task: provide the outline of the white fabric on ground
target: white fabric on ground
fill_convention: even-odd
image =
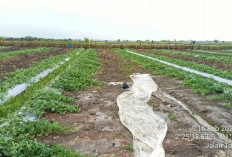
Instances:
[[[148,106],[147,102],[150,100],[152,92],[156,92],[158,88],[157,85],[150,76],[149,74],[137,74],[135,75],[131,75],[131,79],[132,79],[134,83],[131,89],[131,91],[127,91],[118,96],[117,102],[119,109],[119,113],[120,119],[123,125],[129,129],[133,136],[133,144],[134,152],[136,157],[165,157],[165,152],[162,143],[166,135],[167,129],[167,125],[166,121],[157,115],[153,112],[152,107]]]

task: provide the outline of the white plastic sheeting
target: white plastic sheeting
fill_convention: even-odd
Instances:
[[[45,77],[50,73],[54,71],[55,69],[59,68],[61,64],[59,65],[55,65],[53,68],[49,69],[46,70],[40,73],[36,76],[32,78],[30,82],[31,82],[35,83],[40,81],[40,79]]]
[[[232,85],[232,80],[227,79],[223,78],[210,74],[202,72],[192,69],[185,67],[184,67],[171,63],[161,60],[151,57],[144,55],[134,52],[127,50],[127,52],[133,54],[147,58],[153,60],[157,61],[170,66],[186,71],[192,73],[200,75],[207,78],[211,78],[219,82],[229,84],[227,85]]]
[[[26,90],[28,86],[29,86],[33,83],[39,82],[40,80],[48,75],[56,69],[60,67],[60,66],[65,63],[63,62],[62,62],[58,65],[56,65],[52,68],[50,68],[40,73],[34,77],[31,78],[30,83],[24,83],[15,85],[15,87],[8,89],[7,95],[2,99],[0,99],[0,105],[6,101],[11,97],[14,97],[20,94]],[[65,61],[67,61],[71,58],[66,58]]]
[[[166,121],[159,116],[155,114],[150,106],[146,103],[150,100],[152,92],[156,92],[158,88],[157,84],[152,79],[149,74],[137,74],[131,75],[131,79],[132,79],[134,83],[130,91],[127,91],[118,96],[117,102],[119,109],[119,113],[120,119],[123,125],[129,129],[133,136],[133,145],[135,157],[165,157],[165,152],[162,143],[166,135],[167,129],[167,125]]]
[[[122,82],[111,82],[107,84],[111,85],[122,85],[124,83]]]
[[[69,61],[71,59],[69,57],[65,59],[65,61]]]

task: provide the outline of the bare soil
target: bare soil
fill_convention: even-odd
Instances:
[[[14,51],[25,49],[28,49],[26,48],[12,47],[11,47],[4,49],[0,49],[0,53],[2,53]]]
[[[182,52],[194,53],[197,54],[206,54],[216,56],[221,56],[232,57],[231,55],[224,54],[217,53],[203,52],[203,53],[189,50],[187,51],[188,50]],[[221,52],[224,53],[228,53],[229,54],[229,52]],[[218,52],[220,51],[215,51]],[[212,52],[213,52],[213,51],[212,50]]]
[[[67,49],[59,49],[58,48],[51,50],[51,51],[39,53],[27,54],[23,54],[13,58],[8,59],[0,60],[0,81],[3,81],[4,79],[4,74],[7,73],[13,72],[19,69],[22,69],[27,68],[33,66],[35,62],[43,60],[49,57],[58,55],[62,54],[67,53]]]
[[[74,133],[67,135],[51,136],[43,138],[43,142],[50,144],[55,144],[59,143],[66,146],[73,148],[82,153],[92,154],[96,154],[101,157],[105,156],[130,157],[134,154],[126,149],[127,146],[132,146],[132,142],[133,142],[131,133],[121,124],[118,113],[118,109],[116,101],[118,95],[124,92],[120,85],[117,86],[105,84],[105,85],[100,86],[83,91],[79,92],[71,92],[66,94],[75,98],[76,100],[75,104],[80,106],[82,112],[75,114],[65,114],[65,115],[50,113],[46,114],[42,119],[48,119],[50,122],[55,120],[62,124],[68,124],[77,127],[78,131]],[[127,62],[120,57],[120,55],[109,50],[98,50],[100,55],[99,57],[102,63],[102,67],[99,71],[97,78],[99,80],[107,83],[111,82],[128,81],[129,79],[129,75],[134,72],[142,72],[147,70],[141,68],[139,65],[133,64],[127,65]]]
[[[82,153],[95,154],[102,157],[111,156],[122,157],[129,157],[134,155],[130,151],[126,150],[126,146],[132,146],[133,142],[131,133],[121,124],[118,113],[118,109],[116,101],[117,96],[123,92],[124,92],[120,85],[115,85],[104,84],[104,85],[78,92],[72,92],[66,93],[66,95],[73,96],[76,100],[74,104],[80,106],[81,110],[79,113],[69,113],[64,115],[53,113],[48,113],[43,116],[42,119],[47,119],[50,121],[57,121],[62,124],[67,124],[77,128],[76,132],[66,135],[62,134],[57,136],[51,135],[41,139],[44,143],[51,144],[61,144],[74,149]],[[192,92],[190,88],[183,87],[182,82],[166,76],[152,74],[149,70],[142,68],[141,66],[121,57],[119,54],[110,50],[98,50],[100,55],[102,66],[98,74],[97,79],[106,83],[113,82],[125,82],[132,83],[129,77],[130,74],[135,73],[150,73],[159,87],[159,91],[164,91],[181,101],[187,104],[192,111],[204,117],[208,120],[216,121],[221,124],[231,126],[231,111],[224,107],[222,102],[209,100],[209,98]],[[190,115],[182,107],[166,98],[154,92],[154,95],[148,104],[152,106],[155,113],[158,114],[166,120],[168,124],[168,131],[165,139],[163,143],[166,154],[167,157],[205,156],[208,157],[215,156],[222,157],[230,156],[225,148],[212,149],[206,148],[208,143],[221,142],[221,140],[216,138],[210,139],[198,139],[194,138],[186,139],[185,135],[201,135],[204,133],[212,133],[210,132],[203,132],[197,129],[201,125]]]
[[[202,126],[186,111],[179,105],[175,103],[164,97],[161,97],[155,93],[153,94],[157,97],[153,97],[149,103],[153,108],[154,112],[158,112],[161,116],[165,113],[169,115],[171,114],[174,115],[174,118],[167,117],[168,121],[168,129],[167,134],[163,143],[166,154],[167,157],[175,156],[179,157],[192,156],[205,156],[209,157],[214,156],[230,156],[228,149],[221,148],[219,149],[206,148],[208,144],[217,143],[225,143],[223,140],[217,137],[214,137],[210,139],[198,139],[197,136],[209,134],[214,134],[211,132],[204,132],[198,129]],[[170,95],[181,101],[187,105],[194,113],[196,113],[208,121],[216,121],[220,124],[227,126],[232,126],[228,120],[232,117],[227,115],[230,113],[220,103],[210,100],[206,97],[192,92],[190,88],[183,87],[181,84],[181,81],[178,81],[172,78],[160,75],[153,75],[154,81],[159,85],[160,91],[164,91]],[[212,110],[216,107],[219,110]],[[187,136],[191,136],[188,140]]]

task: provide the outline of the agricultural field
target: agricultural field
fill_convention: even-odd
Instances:
[[[33,45],[29,47],[26,42],[24,46],[17,46],[5,43],[0,45],[0,156],[56,156],[79,157],[95,156],[106,157],[111,156],[122,157],[143,156],[142,153],[164,153],[166,157],[178,156],[183,157],[190,156],[215,156],[226,157],[232,155],[232,69],[232,52],[222,47],[217,50],[187,48],[183,49],[171,49],[168,44],[168,49],[143,47],[131,46],[123,48],[119,46],[90,48],[83,46],[71,48],[41,44],[37,47]],[[156,150],[159,145],[165,152]],[[141,110],[141,104],[146,106]],[[139,105],[134,110],[133,105]],[[141,142],[144,149],[141,149]]]

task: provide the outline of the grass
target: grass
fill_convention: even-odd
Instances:
[[[169,66],[166,65],[153,60],[139,56],[132,54],[129,53],[123,50],[117,49],[116,51],[122,55],[124,57],[130,59],[146,68],[150,69],[154,73],[168,76],[173,77],[178,80],[182,80],[184,85],[192,88],[193,92],[199,93],[202,95],[210,94],[214,94],[217,95],[218,99],[227,101],[229,103],[227,104],[232,104],[232,90],[231,86],[228,85],[223,83],[220,83],[214,80],[209,78],[205,78],[199,75],[190,73],[173,67]]]
[[[128,152],[133,152],[134,151],[132,146],[128,145],[126,146],[126,150],[130,151]]]
[[[169,111],[168,118],[174,121],[178,120],[177,119],[177,116],[175,115],[173,111],[171,111],[170,113]]]
[[[27,49],[14,51],[2,53],[0,53],[0,60],[5,59],[7,59],[15,57],[22,54],[37,53],[39,53],[51,50],[53,48],[39,47],[38,48],[32,49]]]

